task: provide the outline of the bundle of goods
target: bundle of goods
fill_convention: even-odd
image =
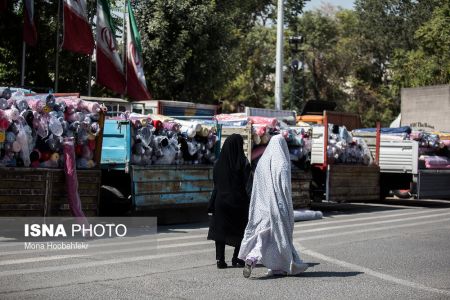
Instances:
[[[275,135],[280,133],[280,127],[278,126],[278,122],[275,118],[259,117],[248,117],[250,124],[252,124],[252,137],[253,145],[257,146],[258,145],[266,145],[269,143],[271,136]]]
[[[423,131],[413,131],[411,134],[410,139],[413,140],[417,141],[419,144],[419,150],[420,154],[435,153],[440,151],[441,149],[448,148],[449,144],[450,144],[448,141],[444,140],[441,141],[439,134],[430,133]]]
[[[315,211],[306,209],[303,209],[299,210],[294,210],[294,220],[295,222],[300,221],[304,221],[322,219],[323,217],[323,213],[320,211]]]
[[[327,153],[328,161],[331,164],[339,163],[348,164],[361,164],[368,165],[372,164],[373,160],[371,153],[364,139],[353,137],[350,132],[348,132],[345,126],[341,126],[329,124]]]
[[[207,164],[214,163],[215,157],[214,149],[217,139],[215,122],[195,120],[190,121],[178,120],[162,116],[150,115],[143,115],[132,113],[127,116],[132,125],[132,163],[138,165],[150,165],[154,164],[158,165],[185,164]]]
[[[431,133],[421,130],[412,130],[407,126],[394,128],[381,128],[380,133],[382,141],[409,140],[417,141],[419,145],[419,166],[422,168],[438,169],[443,168],[448,168],[450,152],[450,139],[448,134],[439,132]],[[363,137],[365,132],[369,135],[372,134],[377,130],[374,128],[366,128],[362,129],[353,130]]]
[[[408,126],[403,126],[405,127],[389,128],[380,128],[380,134],[381,140],[385,141],[396,140],[406,140],[410,139],[410,135],[412,134],[412,129]],[[359,136],[363,137],[364,136],[369,136],[367,137],[373,136],[376,132],[377,128],[361,128],[359,129],[354,129],[353,132]]]
[[[55,98],[52,94],[46,95],[25,96],[21,91],[12,94],[7,88],[2,94],[0,100],[0,166],[59,168],[64,167],[63,142],[65,138],[75,138],[76,163],[78,168],[91,168],[95,166],[94,155],[96,144],[96,138],[99,134],[101,129],[98,122],[100,116],[101,108],[98,103],[85,101],[75,97],[63,97]]]
[[[417,141],[419,144],[419,168],[436,169],[445,169],[450,168],[450,141],[445,139],[441,140],[441,137],[439,133],[430,133],[423,131],[413,131],[411,135],[411,139]],[[446,138],[446,135],[442,133],[442,138]]]
[[[419,158],[419,164],[420,164],[422,168],[423,166],[428,169],[450,169],[450,158],[449,158],[445,156],[431,155],[421,155]]]
[[[272,136],[279,134],[282,134],[288,142],[291,159],[293,161],[302,161],[309,160],[309,154],[311,150],[311,146],[310,133],[303,128],[297,127],[291,128],[282,122],[278,122],[276,118],[256,116],[247,116],[246,114],[238,113],[236,114],[226,114],[216,115],[215,118],[220,125],[227,127],[241,127],[251,123],[252,142],[253,146],[251,158],[252,161],[258,159],[263,153]]]
[[[233,114],[223,114],[217,115],[213,118],[217,121],[217,123],[222,125],[225,126],[246,126],[248,123],[248,118],[246,114],[244,113],[235,113]]]

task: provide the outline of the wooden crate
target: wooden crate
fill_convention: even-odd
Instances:
[[[244,143],[244,152],[250,163],[251,162],[252,144],[252,137],[251,124],[246,125],[248,126],[242,127],[222,127],[221,132],[221,140],[220,144],[222,149],[222,147],[227,137],[233,134],[239,134],[243,137]]]
[[[376,200],[380,200],[380,171],[379,167],[375,165],[371,166],[357,165],[336,165],[328,165],[326,188],[326,197],[328,201],[343,202]]]
[[[292,199],[294,209],[297,209],[309,207],[311,202],[310,191],[310,187],[312,179],[311,172],[302,170],[296,168],[291,168]]]
[[[213,165],[156,165],[154,166],[131,166],[133,204],[136,211],[153,209],[172,208],[182,208],[198,206],[205,206],[209,201],[211,193],[213,189]]]
[[[60,169],[50,169],[38,168],[34,169],[26,168],[0,168],[0,216],[71,216],[69,208],[65,185],[65,178],[64,171]],[[101,179],[101,170],[93,169],[95,170],[77,170],[79,186],[79,193],[84,213],[88,216],[96,216],[97,212]]]

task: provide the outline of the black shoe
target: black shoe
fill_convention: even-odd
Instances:
[[[239,267],[244,267],[245,265],[245,261],[236,257],[232,258],[232,266],[234,267],[238,266]]]
[[[225,261],[220,260],[218,261],[217,262],[217,268],[220,269],[224,269],[228,267],[228,266],[225,262]]]
[[[251,275],[254,264],[253,261],[249,260],[247,260],[246,259],[244,268],[243,272],[243,276],[246,278],[249,278]]]

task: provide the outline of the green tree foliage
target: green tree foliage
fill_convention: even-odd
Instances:
[[[143,51],[147,79],[151,91],[156,99],[170,99],[206,102],[214,101],[216,91],[221,88],[230,79],[231,65],[229,59],[235,39],[232,34],[234,29],[231,19],[227,19],[225,14],[221,12],[214,1],[172,1],[154,0],[136,5],[136,14],[142,35]]]
[[[307,67],[306,76],[306,99],[332,100],[338,103],[338,109],[361,114],[364,126],[373,126],[378,119],[385,125],[389,124],[399,111],[400,97],[399,87],[412,85],[409,79],[419,85],[426,84],[445,83],[449,69],[445,62],[448,37],[443,33],[448,32],[448,19],[443,17],[448,14],[442,5],[445,1],[433,0],[429,1],[395,0],[355,0],[355,11],[345,10],[306,12],[298,21],[298,29],[307,38],[304,46]],[[441,17],[436,17],[435,9],[439,9]],[[418,66],[424,71],[417,71]]]
[[[365,38],[364,42],[361,46],[363,51],[372,57],[373,68],[371,73],[373,73],[371,85],[385,84],[388,79],[389,65],[396,49],[402,49],[407,51],[415,48],[414,32],[420,27],[422,23],[430,19],[433,10],[446,0],[355,0],[355,9],[358,15],[359,23],[359,33]]]
[[[256,26],[242,38],[239,49],[235,52],[234,59],[239,62],[237,76],[226,85],[219,97],[226,102],[225,103],[229,110],[234,110],[237,103],[243,103],[247,106],[258,107],[271,107],[273,106],[275,61],[274,62],[275,55],[276,33],[274,28],[270,28],[263,26]]]
[[[26,69],[25,86],[37,92],[47,92],[54,89],[55,73],[55,58],[57,19],[57,12],[58,8],[57,1],[35,1],[35,21],[38,33],[38,41],[36,47],[26,46]],[[19,86],[22,58],[23,2],[8,1],[8,8],[1,15],[0,31],[3,35],[0,44],[0,85],[11,86]],[[59,87],[58,92],[79,92],[87,95],[88,81],[89,56],[82,55],[61,50],[59,56]],[[102,87],[94,86],[94,93],[98,95],[114,95]],[[95,4],[88,1],[91,17],[95,12]],[[93,76],[95,76],[95,63],[92,67]],[[62,24],[59,32],[62,34]],[[62,13],[60,17],[62,22]]]
[[[417,47],[413,50],[407,51],[403,49],[397,49],[393,63],[393,78],[394,84],[397,88],[406,87],[416,87],[425,85],[450,84],[450,3],[447,2],[433,11],[432,18],[426,22],[415,32],[414,37],[417,43]]]

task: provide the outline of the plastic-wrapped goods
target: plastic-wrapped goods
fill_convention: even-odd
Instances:
[[[0,110],[5,110],[8,106],[8,101],[4,98],[0,98]]]
[[[211,122],[176,120],[159,115],[156,119],[154,115],[144,116],[145,115],[128,114],[132,127],[132,155],[131,160],[133,164],[144,165],[191,164],[208,163],[214,163],[216,158],[213,149],[217,142],[216,131],[216,127]],[[145,119],[153,121],[143,126]]]
[[[218,121],[216,122],[224,126],[232,126],[230,127],[238,126],[246,126],[248,122],[248,118],[246,114],[241,113],[238,113],[234,114],[222,114],[214,116],[214,119]]]
[[[322,219],[323,217],[323,215],[321,211],[315,211],[304,209],[300,210],[294,210],[294,221],[304,221],[311,220]]]
[[[262,136],[265,134],[266,134],[267,130],[267,126],[265,125],[254,124],[252,127],[252,131],[255,135],[256,134],[261,137]]]
[[[76,140],[75,149],[82,149],[76,153],[77,165],[81,168],[92,168],[95,164],[93,159],[95,148],[95,139],[101,131],[98,123],[100,108],[99,104],[89,102],[73,97],[63,97],[55,98],[52,94],[44,95],[24,96],[23,92],[14,92],[5,101],[0,101],[0,136],[4,132],[6,142],[0,142],[0,148],[4,148],[0,155],[0,165],[17,167],[21,166],[29,167],[59,168],[63,167],[62,142],[65,137],[72,137]]]
[[[331,164],[360,164],[369,165],[373,163],[372,155],[365,141],[361,138],[354,138],[348,130],[344,126],[340,126],[329,124],[329,131],[328,135],[329,139],[328,143],[327,152],[328,162]],[[362,132],[366,132],[363,129]]]
[[[275,128],[277,126],[278,122],[279,121],[275,118],[265,117],[255,116],[252,116],[248,117],[249,121],[253,124],[258,124],[265,125],[271,128]]]
[[[422,155],[419,157],[419,161],[421,161],[425,163],[425,168],[430,169],[450,169],[450,158],[444,156],[430,155]]]
[[[78,218],[86,218],[82,210],[80,197],[78,191],[78,179],[76,169],[76,163],[74,147],[75,149],[75,143],[73,138],[66,138],[63,143],[64,162],[65,161],[64,167],[66,180],[66,188],[69,205],[72,215]]]

